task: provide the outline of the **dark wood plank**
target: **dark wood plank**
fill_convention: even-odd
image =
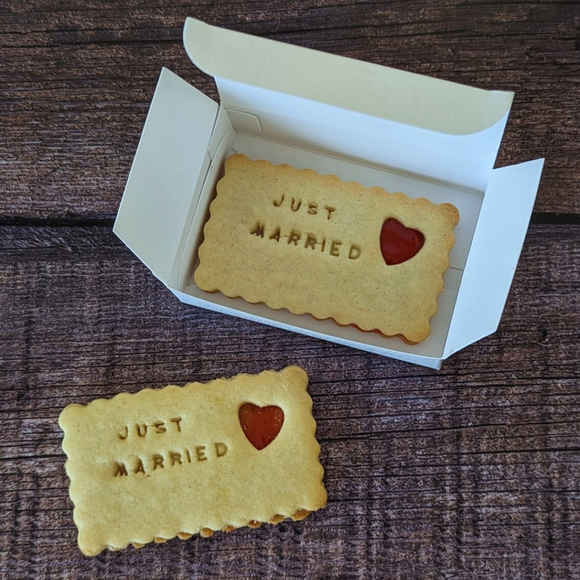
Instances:
[[[517,94],[498,162],[499,166],[544,156],[547,163],[536,206],[538,212],[580,213],[580,129],[577,120],[580,113],[580,44],[577,27],[580,11],[578,2],[457,1],[359,2],[336,0],[221,2],[190,0],[173,4],[163,1],[47,0],[4,0],[0,9],[0,59],[3,64],[0,79],[0,151],[3,166],[0,175],[0,218],[111,219],[115,214],[161,66],[167,66],[215,98],[214,83],[190,64],[181,45],[181,30],[186,16],[196,16],[210,23],[338,54],[490,89],[514,90]]]
[[[453,356],[440,373],[180,304],[111,233],[104,227],[80,228],[0,227],[0,354],[1,417],[0,576],[10,578],[111,578],[115,577],[220,578],[445,578],[464,579],[531,578],[570,579],[580,576],[580,371],[580,226],[532,225],[499,332]],[[57,418],[64,405],[151,387],[281,367],[297,363],[308,369],[329,496],[328,507],[304,521],[216,535],[207,541],[199,538],[86,558],[78,552]]]

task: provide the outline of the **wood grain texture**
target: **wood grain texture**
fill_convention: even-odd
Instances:
[[[532,225],[499,331],[453,357],[437,372],[180,304],[105,227],[0,227],[0,353],[2,494],[0,500],[0,576],[10,578],[307,578],[340,578],[569,579],[580,576],[580,371],[580,299],[577,290],[580,286],[580,226]],[[152,387],[282,367],[297,363],[309,371],[329,501],[328,507],[301,522],[199,538],[86,558],[78,551],[57,418],[65,404]]]
[[[1,0],[0,5],[0,455],[0,577],[13,579],[72,578],[362,578],[462,580],[531,579],[567,580],[580,577],[580,79],[580,5],[577,1],[461,0],[426,1],[283,0]],[[451,358],[440,373],[187,306],[173,297],[110,231],[160,69],[165,65],[217,100],[214,82],[191,65],[180,41],[186,16],[236,30],[479,87],[517,92],[497,166],[547,157],[533,220],[499,331]],[[86,558],[78,551],[57,418],[64,405],[114,394],[283,367],[295,363],[308,370],[329,497],[328,507],[303,521],[224,534]]]
[[[350,0],[233,1],[229,2],[151,0],[145,3],[135,0],[3,0],[0,9],[0,130],[1,188],[0,215],[10,218],[97,219],[114,217],[161,66],[169,67],[215,99],[214,82],[190,64],[180,40],[185,17],[196,16],[212,24],[338,54],[484,88],[516,91],[516,98],[498,161],[499,166],[545,156],[547,163],[536,206],[538,212],[580,213],[580,146],[580,36],[580,7],[577,2],[457,1],[354,2]]]

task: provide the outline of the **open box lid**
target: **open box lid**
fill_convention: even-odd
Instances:
[[[310,122],[363,133],[388,135],[391,141],[438,152],[491,168],[495,161],[513,98],[513,92],[488,91],[292,45],[211,26],[192,18],[187,18],[183,36],[185,48],[191,60],[203,71],[215,77],[222,105],[229,109],[291,117],[303,124]]]

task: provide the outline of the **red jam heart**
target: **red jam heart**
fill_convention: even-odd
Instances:
[[[387,265],[395,265],[400,264],[412,258],[420,251],[424,244],[425,239],[423,234],[419,231],[405,226],[397,220],[393,218],[389,218],[383,224],[380,237],[380,244],[383,257]]]
[[[247,438],[256,449],[261,450],[268,446],[278,435],[283,425],[284,419],[284,414],[282,409],[277,406],[272,406],[260,407],[250,403],[246,403],[239,408],[239,418],[240,424]]]

